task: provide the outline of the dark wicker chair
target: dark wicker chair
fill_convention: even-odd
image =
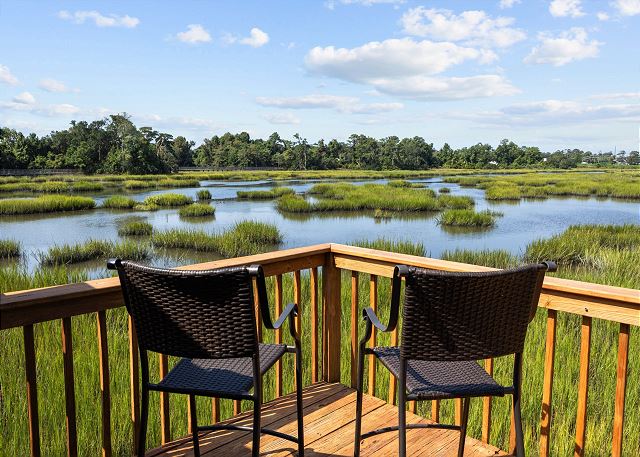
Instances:
[[[232,430],[249,431],[253,433],[252,455],[259,456],[261,433],[273,435],[297,443],[299,456],[304,454],[302,398],[301,346],[294,319],[297,314],[297,304],[289,304],[274,324],[270,318],[264,275],[261,266],[240,267],[201,271],[174,270],[154,268],[112,258],[108,263],[108,268],[118,270],[126,307],[133,320],[139,347],[142,380],[141,415],[137,455],[144,455],[148,414],[149,390],[189,395],[194,454],[199,455],[198,432],[208,430]],[[261,427],[262,375],[287,352],[296,354],[296,373],[298,433],[296,437]],[[254,401],[253,427],[228,424],[197,426],[195,395]],[[279,329],[289,317],[289,329],[296,345],[272,344],[259,344],[257,334],[253,282],[255,279],[262,321],[267,329]],[[182,358],[168,374],[157,384],[150,383],[147,350]]]
[[[406,456],[406,429],[434,427],[460,430],[458,456],[463,456],[470,398],[475,397],[513,395],[517,449],[517,456],[524,456],[523,436],[520,410],[522,354],[528,325],[535,315],[545,272],[555,270],[555,263],[546,262],[512,269],[475,273],[452,273],[401,266],[397,266],[394,271],[389,324],[384,326],[370,307],[363,310],[366,328],[359,347],[354,455],[359,456],[361,439],[385,432],[399,431],[399,456]],[[398,380],[398,397],[399,425],[361,434],[364,356],[372,353]],[[442,424],[406,424],[406,401],[411,400],[463,398],[461,426]],[[371,349],[366,347],[374,326],[382,332],[394,331],[398,321],[402,277],[406,282],[401,339],[400,347],[378,347]],[[478,364],[477,360],[508,355],[515,354],[512,386],[501,386]]]

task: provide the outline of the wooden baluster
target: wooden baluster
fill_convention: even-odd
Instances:
[[[318,268],[315,267],[311,269],[310,279],[311,299],[311,347],[311,377],[312,383],[318,383]]]
[[[234,400],[233,405],[233,415],[235,416],[241,413],[242,411],[242,401],[240,400]]]
[[[324,318],[323,325],[326,329],[324,346],[326,351],[326,380],[329,382],[340,382],[341,370],[341,323],[342,317],[341,294],[341,272],[335,265],[333,254],[328,254],[325,258],[325,262],[323,266],[323,306]]]
[[[417,402],[414,400],[412,400],[408,402],[408,410],[412,413],[416,414],[417,410]]]
[[[190,397],[191,396],[187,395],[185,397],[187,404],[187,432],[188,434],[192,434],[193,430],[192,425],[192,416],[193,412],[191,408],[191,404]]]
[[[440,404],[440,400],[432,400],[431,403],[431,420],[434,422],[439,422]]]
[[[254,305],[256,320],[256,328],[258,341],[261,343],[262,341],[262,318],[260,305],[258,293],[257,288],[257,284],[255,278],[252,280],[254,300]]]
[[[161,428],[161,444],[163,445],[171,441],[170,420],[169,393],[165,392],[159,392],[160,400],[160,420]],[[168,356],[164,354],[159,354],[159,371],[160,379],[162,379],[168,374]]]
[[[587,316],[582,316],[581,335],[580,364],[579,372],[578,401],[576,423],[576,434],[574,450],[574,456],[579,457],[583,456],[584,452],[586,433],[587,407],[588,391],[589,360],[590,356],[592,318]]]
[[[491,396],[483,397],[483,406],[482,429],[482,441],[488,444],[490,439],[491,419]],[[494,358],[490,358],[485,360],[485,369],[490,376],[494,375],[493,374],[494,364]]]
[[[388,403],[393,405],[396,401],[397,389],[397,380],[395,376],[391,373],[389,373],[389,382]],[[392,331],[391,336],[391,343],[390,341],[391,346],[396,347],[398,346],[398,326]],[[410,405],[416,403],[414,400]]]
[[[102,310],[97,312],[97,333],[99,352],[99,368],[101,399],[102,425],[102,457],[110,457],[112,454],[111,438],[110,389],[110,383],[108,357],[108,346],[106,320],[106,311]]]
[[[612,457],[618,457],[622,456],[623,446],[624,415],[627,377],[630,328],[630,324],[620,323],[617,369],[616,387],[612,446]]]
[[[351,366],[351,388],[356,388],[357,384],[357,369],[358,347],[358,324],[359,296],[359,275],[357,271],[352,271],[351,278]]]
[[[296,330],[301,337],[302,333],[302,293],[301,274],[300,270],[296,270],[298,271],[294,271],[294,303],[297,304],[299,310],[299,314],[296,320]]]
[[[556,342],[557,311],[549,308],[547,318],[546,341],[544,368],[543,390],[541,420],[540,441],[540,457],[548,457],[550,452],[550,436],[552,412],[552,396],[554,369],[555,352]]]
[[[514,411],[514,406],[512,400],[510,410],[510,424],[509,447],[509,453],[514,456],[516,452],[516,437]]]
[[[376,364],[376,358],[372,353],[369,357],[369,366],[368,389],[368,394],[375,397]],[[370,275],[370,306],[374,312],[377,312],[378,296],[377,291],[378,277],[375,275]],[[370,347],[373,348],[376,346],[377,332],[375,327],[373,327],[370,342]]]
[[[282,312],[283,289],[282,280],[282,275],[277,275],[276,278],[275,301],[275,318],[279,317]],[[275,371],[276,375],[275,384],[275,394],[277,398],[283,395],[282,375],[282,365],[281,360],[278,360],[275,365]],[[280,328],[275,331],[275,344],[282,344],[282,333]]]
[[[130,385],[131,407],[131,415],[133,430],[133,446],[132,455],[136,455],[137,451],[138,435],[140,424],[140,400],[139,377],[139,357],[137,339],[134,325],[131,317],[129,315],[128,324],[129,348],[130,372]]]
[[[73,350],[71,320],[70,316],[62,319],[62,337],[63,365],[65,396],[66,424],[67,454],[70,457],[77,457],[77,437],[76,416],[75,391],[73,361]]]
[[[218,423],[220,420],[220,402],[219,398],[212,398],[211,401],[212,423]]]
[[[27,396],[30,444],[30,453],[31,457],[37,457],[41,456],[40,447],[39,418],[38,409],[37,386],[34,329],[33,325],[27,325],[23,327],[23,334],[25,358],[25,369]]]

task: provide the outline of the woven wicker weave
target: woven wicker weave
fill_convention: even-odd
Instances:
[[[132,315],[140,346],[147,350],[187,358],[229,358],[248,357],[257,352],[257,343],[255,312],[252,283],[247,268],[242,267],[203,271],[171,270],[154,268],[123,261],[122,267],[125,274],[121,276],[122,285],[128,296],[128,311]]]
[[[406,280],[406,287],[401,344],[401,355],[407,359],[441,361],[454,361],[475,360],[522,352],[528,324],[535,313],[540,292],[540,288],[546,270],[539,265],[531,265],[509,270],[473,273],[456,273],[410,268]]]

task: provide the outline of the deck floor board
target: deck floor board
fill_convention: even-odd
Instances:
[[[355,391],[340,384],[317,383],[304,389],[303,401],[304,405],[305,453],[307,457],[346,456],[353,455],[353,445],[355,410]],[[456,454],[459,433],[453,430],[431,429],[416,429],[407,431],[408,455],[421,455],[426,452],[430,455],[447,456]],[[236,431],[202,432],[200,439],[201,455],[210,457],[217,456],[231,457],[251,455],[251,433]],[[297,429],[295,403],[295,396],[290,394],[263,405],[262,426],[295,435]],[[397,424],[397,408],[379,399],[365,395],[363,401],[363,432]],[[397,432],[389,432],[363,440],[361,447],[361,456],[397,456]],[[297,447],[294,443],[269,435],[261,435],[261,454],[276,457],[292,456],[297,454]],[[189,457],[193,455],[190,438],[183,438],[149,451],[145,455],[156,457]],[[497,449],[471,438],[466,438],[465,455],[484,456],[507,455]],[[251,426],[252,417],[251,412],[245,412],[224,422]],[[430,422],[408,411],[407,423]]]

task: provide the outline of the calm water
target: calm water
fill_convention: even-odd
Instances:
[[[423,242],[430,256],[439,257],[444,250],[461,249],[504,249],[520,255],[530,241],[560,233],[573,224],[613,224],[640,223],[640,203],[632,201],[588,198],[554,198],[504,203],[490,203],[484,199],[484,191],[442,182],[439,177],[411,181],[424,183],[437,192],[440,187],[449,187],[452,195],[467,195],[475,198],[477,210],[489,209],[502,212],[504,216],[498,218],[495,227],[488,229],[447,229],[436,224],[437,213],[401,216],[386,220],[375,220],[370,213],[335,213],[307,215],[284,215],[275,210],[275,201],[240,201],[235,198],[238,190],[253,190],[269,188],[274,184],[266,181],[234,182],[203,181],[201,185],[212,192],[216,209],[215,217],[201,221],[180,219],[175,208],[153,212],[138,212],[101,209],[63,214],[0,217],[0,238],[9,238],[21,241],[26,257],[24,261],[31,270],[37,265],[37,254],[55,244],[73,244],[93,238],[118,240],[117,227],[120,222],[133,217],[148,221],[158,230],[180,227],[196,228],[211,231],[224,230],[239,220],[250,219],[272,223],[279,227],[284,236],[283,248],[294,247],[328,242],[347,243],[362,239],[375,239],[380,237]],[[195,255],[191,253],[173,252],[152,261],[156,264],[173,265],[215,258],[209,254]],[[293,188],[298,192],[304,192],[318,181],[290,181],[279,183]],[[150,195],[168,192],[168,189],[129,194],[133,199],[141,201]],[[170,190],[194,197],[200,187]],[[109,194],[103,193],[94,196],[99,205]],[[360,185],[366,181],[353,181]],[[382,180],[365,182],[386,182]]]

